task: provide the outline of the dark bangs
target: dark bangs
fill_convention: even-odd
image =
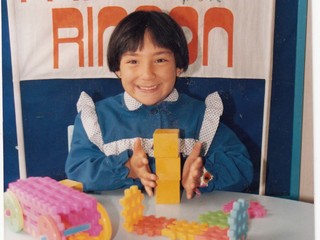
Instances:
[[[168,15],[164,13],[151,11],[138,11],[132,13],[122,20],[115,29],[111,36],[108,48],[107,58],[110,71],[114,72],[119,70],[120,62],[121,58],[124,53],[129,51],[134,52],[143,48],[143,44],[145,32],[148,31],[153,39],[154,45],[164,48],[170,49],[174,54],[177,67],[187,71],[189,60],[187,42],[184,34],[180,26]]]

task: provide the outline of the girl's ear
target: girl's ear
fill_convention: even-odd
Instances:
[[[176,68],[176,74],[178,78],[180,75],[183,71],[184,70],[180,68]]]
[[[116,76],[120,79],[121,79],[121,72],[120,71],[116,71],[114,72]]]

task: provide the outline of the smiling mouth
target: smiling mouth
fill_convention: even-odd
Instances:
[[[145,91],[151,91],[156,89],[158,85],[154,85],[152,86],[138,86],[139,89]]]

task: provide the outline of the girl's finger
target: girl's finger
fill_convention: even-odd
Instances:
[[[191,156],[195,158],[200,156],[202,143],[200,142],[196,142],[190,155],[188,156]]]
[[[151,187],[149,187],[145,186],[145,190],[150,198],[151,197],[153,196],[153,191]]]
[[[193,189],[188,189],[190,190],[186,190],[186,195],[187,199],[192,199],[193,195]]]

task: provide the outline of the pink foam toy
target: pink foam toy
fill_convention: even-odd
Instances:
[[[39,222],[40,216],[45,216],[45,221],[47,221],[47,216],[52,219],[62,237],[62,240],[67,239],[63,232],[68,228],[85,224],[91,227],[87,232],[92,236],[98,236],[102,230],[102,226],[99,224],[100,214],[97,209],[97,200],[93,197],[63,185],[55,180],[48,177],[30,177],[26,179],[21,179],[15,182],[9,184],[8,191],[11,191],[18,199],[22,209],[24,224],[24,230],[34,236],[38,235]]]

